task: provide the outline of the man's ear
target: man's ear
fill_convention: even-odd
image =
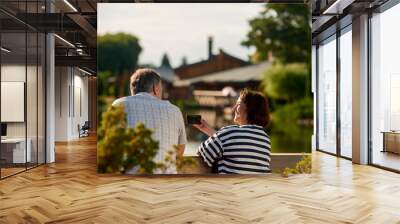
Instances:
[[[156,85],[154,83],[152,86],[152,90],[154,94],[155,96],[156,94]]]

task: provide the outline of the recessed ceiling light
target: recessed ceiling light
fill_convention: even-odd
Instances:
[[[79,70],[84,73],[90,76],[93,75],[93,74],[89,72],[78,67],[78,71]]]
[[[4,47],[1,47],[1,51],[3,51],[7,53],[10,53],[12,51]]]
[[[78,11],[68,0],[64,0],[65,4],[67,4],[74,12],[78,12]]]
[[[70,42],[60,36],[56,34],[53,35],[58,38],[58,39],[62,41],[68,45],[73,48],[75,48],[75,45],[74,45]]]
[[[335,0],[328,8],[324,10],[322,14],[326,15],[333,14],[337,14],[335,15],[342,14],[344,9],[353,3],[356,0]]]

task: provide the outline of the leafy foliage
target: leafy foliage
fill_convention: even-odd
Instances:
[[[184,66],[188,64],[187,57],[185,56],[183,56],[181,60],[181,65],[179,66]]]
[[[313,117],[313,102],[312,98],[307,97],[298,100],[295,102],[288,104],[287,104],[276,109],[273,114],[273,120],[277,122],[278,123],[285,123],[294,122],[300,119],[312,119]]]
[[[174,146],[174,148],[168,151],[167,150],[167,155],[164,159],[163,163],[159,165],[159,167],[162,173],[167,173],[168,169],[173,166],[176,166],[176,168],[178,171],[183,169],[184,167],[194,165],[196,166],[197,165],[197,161],[192,158],[188,157],[177,157],[176,155],[179,149],[177,146]]]
[[[311,140],[310,136],[312,135],[313,129],[311,128],[313,115],[313,101],[311,97],[306,97],[293,102],[278,106],[272,113],[272,120],[271,124],[268,128],[269,132],[273,132],[272,141],[275,146],[279,146],[279,148],[274,147],[274,150],[289,152],[310,152],[311,148]]]
[[[97,41],[98,45],[98,60],[99,72],[106,71],[111,71],[115,75],[121,75],[125,73],[130,72],[137,66],[138,58],[142,50],[138,38],[132,35],[123,33],[118,33],[116,34],[106,34],[98,37]]]
[[[281,175],[284,177],[288,177],[292,174],[310,174],[312,170],[312,159],[311,155],[302,154],[302,159],[296,164],[295,168],[285,168]]]
[[[115,79],[115,76],[109,71],[102,71],[104,72],[99,72],[97,76],[97,86],[98,96],[115,96],[116,94],[116,90],[115,85],[110,85],[109,82],[114,79]]]
[[[162,68],[163,67],[173,68],[172,67],[170,63],[168,55],[165,53],[164,53],[162,57],[161,64]]]
[[[308,81],[309,71],[307,66],[304,64],[297,63],[287,64],[289,65],[276,64],[265,72],[262,84],[265,94],[274,99],[280,100],[284,100],[290,102],[304,97],[308,94],[305,92],[310,91],[306,88]]]
[[[259,16],[249,21],[250,23],[251,29],[247,35],[247,39],[242,42],[242,45],[249,47],[253,45],[256,49],[255,57],[253,58],[257,61],[267,60],[269,51],[273,53],[275,59],[280,62],[283,63],[299,62],[310,63],[311,55],[311,34],[310,11],[307,4],[266,4],[264,9]]]
[[[154,162],[153,159],[157,153],[159,147],[158,142],[153,140],[151,137],[152,131],[148,129],[142,124],[138,124],[134,129],[128,127],[126,120],[126,115],[123,107],[119,106],[116,107],[112,106],[103,114],[102,122],[98,132],[98,150],[97,154],[98,170],[99,173],[125,173],[128,169],[137,168],[137,173],[141,174],[146,173],[152,173],[159,165]]]
[[[191,158],[175,156],[178,150],[177,146],[167,152],[167,155],[162,163],[156,163],[153,160],[159,149],[159,143],[151,138],[152,131],[140,123],[133,129],[128,127],[126,120],[126,115],[122,106],[110,106],[107,111],[103,113],[101,125],[98,132],[97,160],[99,173],[124,173],[133,168],[137,174],[152,174],[156,169],[161,171],[161,173],[167,173],[170,168],[174,166],[179,170],[188,165],[196,165],[196,161]]]

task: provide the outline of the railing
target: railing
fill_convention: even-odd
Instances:
[[[271,171],[274,172],[280,172],[284,170],[286,168],[295,168],[296,164],[301,160],[303,155],[312,155],[309,153],[304,154],[302,153],[272,153],[271,156]],[[196,161],[196,165],[189,165],[184,167],[180,170],[177,172],[180,174],[206,174],[211,173],[211,168],[207,166],[204,162],[202,158],[195,154],[185,154],[184,157],[191,158]]]
[[[220,91],[197,90],[196,90],[192,92],[196,101],[200,106],[215,107],[222,107],[231,106],[235,100],[236,98],[231,96],[227,96],[225,95]]]

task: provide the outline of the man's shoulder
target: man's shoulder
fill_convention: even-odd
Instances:
[[[140,95],[135,95],[131,96],[126,96],[119,98],[115,100],[114,99],[113,106],[115,103],[115,105],[119,104],[128,103],[132,104],[131,103],[141,102],[139,103],[148,102],[152,102],[152,104],[154,100],[153,99],[149,99],[144,97]],[[161,104],[161,102],[163,101],[159,100]]]
[[[179,108],[180,107],[178,107],[167,100],[157,100],[153,101],[144,99],[140,97],[132,96],[126,96],[116,99],[112,104],[113,106],[124,105],[124,104],[129,103],[129,105],[134,105],[135,103],[139,103],[142,105],[146,105],[146,102],[148,102],[148,105],[153,107],[157,105],[157,107],[161,106],[161,107],[165,108],[169,111],[171,111],[175,113],[180,114],[181,112]]]
[[[180,112],[179,106],[178,108],[176,105],[175,105],[171,103],[170,102],[170,101],[165,100],[166,106],[170,109],[176,112]]]
[[[173,116],[181,116],[182,113],[181,112],[180,108],[170,102],[166,100],[163,100],[163,104],[162,106],[164,109],[165,112],[166,110],[169,114],[173,114]]]
[[[117,106],[125,103],[128,99],[128,97],[126,96],[124,97],[119,98],[115,100],[114,100],[112,104],[113,106]]]

